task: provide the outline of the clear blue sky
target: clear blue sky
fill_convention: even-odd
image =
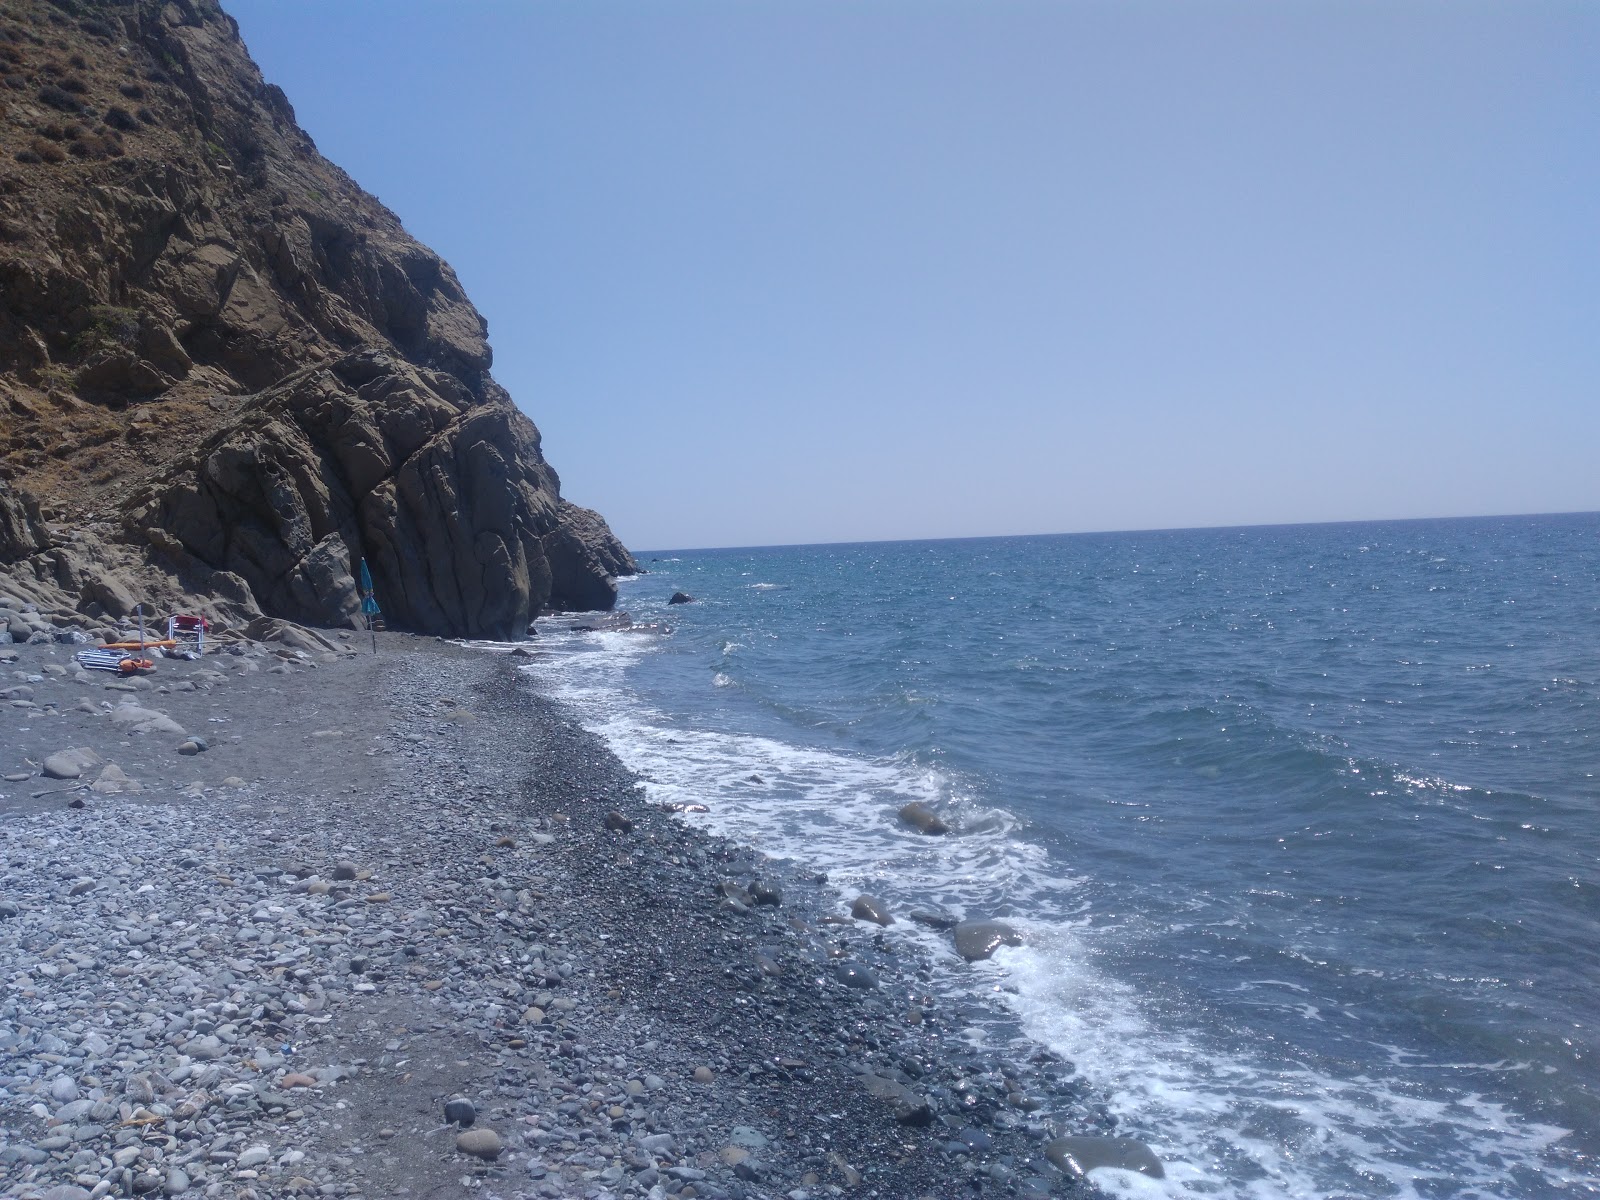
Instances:
[[[1600,3],[1344,0],[969,0],[503,0],[224,0],[269,81],[283,85],[318,146],[451,262],[490,325],[498,378],[538,424],[569,499],[600,509],[635,549],[1595,509],[1600,496]]]

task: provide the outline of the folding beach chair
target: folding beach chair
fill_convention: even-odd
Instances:
[[[167,635],[169,639],[181,645],[192,641],[194,650],[203,655],[205,638],[209,625],[205,617],[192,615],[174,614],[169,617]]]
[[[79,650],[75,656],[78,663],[86,669],[103,670],[120,674],[131,674],[137,672],[147,672],[154,669],[154,661],[148,658],[141,658],[130,651],[103,647]]]
[[[120,673],[120,662],[129,655],[125,651],[96,648],[79,650],[75,657],[80,665],[87,669],[102,670]]]

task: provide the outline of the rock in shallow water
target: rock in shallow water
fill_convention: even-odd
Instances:
[[[954,928],[954,942],[958,953],[969,962],[987,960],[1000,946],[1020,946],[1024,942],[1019,932],[1007,924],[997,921],[961,921]]]
[[[1108,1167],[1134,1171],[1158,1179],[1166,1177],[1160,1160],[1148,1146],[1136,1139],[1086,1136],[1058,1138],[1045,1146],[1045,1153],[1051,1162],[1066,1173],[1080,1178],[1096,1168]]]
[[[884,903],[871,895],[862,894],[852,903],[851,916],[856,919],[869,921],[885,927],[894,923],[894,918]]]
[[[936,813],[926,805],[920,802],[912,802],[903,806],[899,811],[900,820],[923,834],[932,835],[942,835],[950,832],[950,826]]]

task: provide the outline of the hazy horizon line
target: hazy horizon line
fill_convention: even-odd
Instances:
[[[1113,536],[1136,533],[1166,533],[1214,531],[1280,529],[1329,526],[1378,525],[1448,521],[1466,521],[1520,518],[1600,516],[1600,510],[1572,510],[1568,511],[1467,514],[1433,516],[1278,522],[1215,525],[1138,527],[1134,528],[921,537],[846,539],[836,541],[761,543],[628,551],[637,558],[643,555],[688,554],[722,551],[882,545],[927,542],[949,542],[1058,537]]]

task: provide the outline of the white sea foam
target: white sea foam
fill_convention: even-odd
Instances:
[[[1086,1078],[1108,1092],[1123,1133],[1147,1140],[1168,1166],[1160,1182],[1124,1171],[1097,1170],[1094,1181],[1114,1195],[1140,1200],[1210,1197],[1287,1200],[1319,1196],[1476,1199],[1600,1195],[1599,1187],[1549,1163],[1549,1150],[1566,1131],[1527,1121],[1479,1097],[1401,1079],[1338,1078],[1285,1058],[1280,1048],[1218,1043],[1193,1013],[1161,1011],[1100,965],[1115,950],[1116,928],[1090,926],[1074,898],[1076,883],[1012,814],[975,803],[951,778],[906,759],[871,759],[761,736],[678,726],[630,692],[624,675],[655,643],[617,632],[555,636],[541,642],[548,654],[529,668],[642,778],[652,801],[704,803],[710,811],[683,818],[767,852],[824,868],[844,893],[869,888],[897,908],[936,902],[959,915],[1010,915],[1028,941],[982,964],[962,964],[943,939],[903,921],[891,933],[921,940],[946,966],[941,992],[982,991],[1011,1005],[1026,1035],[1075,1061]],[[936,805],[973,833],[926,838],[897,823],[895,809],[913,798]],[[1308,1019],[1326,1020],[1309,1001],[1296,1001]],[[1264,978],[1255,985],[1295,990],[1294,984]],[[1512,1180],[1509,1165],[1523,1163],[1523,1182]]]

